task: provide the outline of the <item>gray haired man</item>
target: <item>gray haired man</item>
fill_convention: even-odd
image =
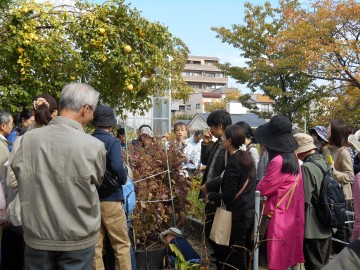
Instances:
[[[24,231],[25,249],[25,270],[46,269],[67,269],[72,270],[91,269],[92,261],[100,223],[100,206],[96,186],[100,185],[106,166],[106,152],[103,143],[84,132],[83,128],[91,120],[98,101],[99,93],[86,84],[76,83],[70,83],[63,88],[60,99],[60,116],[55,118],[45,127],[27,132],[22,138],[21,144],[13,159],[11,166],[18,181],[20,199],[22,208],[21,217]]]
[[[3,189],[4,191],[6,187],[5,180],[5,173],[6,175],[5,165],[9,158],[10,154],[8,147],[10,143],[5,137],[9,135],[11,133],[13,126],[13,118],[9,112],[2,110],[0,112],[0,181]],[[0,210],[0,225],[2,225],[5,219],[6,213],[4,216],[4,211]],[[1,238],[1,229],[0,231],[0,240]]]

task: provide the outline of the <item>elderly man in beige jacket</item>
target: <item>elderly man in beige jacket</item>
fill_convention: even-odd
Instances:
[[[83,129],[92,118],[100,94],[87,84],[75,83],[70,83],[63,88],[60,99],[60,116],[55,118],[45,127],[29,131],[22,137],[19,148],[12,161],[11,166],[18,181],[19,193],[21,205],[21,218],[23,227],[25,244],[25,270],[46,269],[67,269],[72,270],[91,269],[92,262],[97,235],[100,225],[100,206],[96,186],[100,186],[106,163],[106,153],[103,143],[85,133]]]
[[[9,143],[10,143],[5,137],[9,135],[11,133],[13,126],[13,118],[9,112],[2,110],[0,112],[0,181],[4,175],[5,167],[4,165],[8,160],[10,153],[8,147]]]

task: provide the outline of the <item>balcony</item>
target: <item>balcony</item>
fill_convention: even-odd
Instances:
[[[192,70],[205,71],[222,71],[219,68],[213,65],[207,65],[203,64],[205,65],[191,64],[187,64],[186,63],[184,71],[188,70]]]
[[[227,84],[228,82],[228,78],[226,77],[215,77],[197,76],[183,76],[183,79],[187,82],[191,82],[208,83],[220,83]]]

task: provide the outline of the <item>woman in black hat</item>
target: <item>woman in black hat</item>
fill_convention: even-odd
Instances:
[[[304,227],[304,194],[302,177],[297,158],[294,152],[298,147],[298,144],[291,134],[292,128],[291,122],[285,116],[275,116],[271,118],[270,122],[261,126],[256,130],[254,135],[257,142],[266,147],[269,154],[269,163],[267,167],[265,175],[261,182],[257,186],[257,190],[261,191],[261,195],[267,197],[265,204],[264,214],[271,217],[267,230],[267,247],[268,269],[278,269],[284,270],[299,263],[304,262],[303,249]]]

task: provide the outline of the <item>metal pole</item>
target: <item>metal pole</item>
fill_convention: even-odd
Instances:
[[[164,145],[166,157],[167,167],[168,182],[169,182],[170,195],[172,207],[173,212],[174,226],[175,228],[176,226],[176,216],[174,204],[173,198],[172,187],[170,172],[170,169],[168,159],[168,155],[166,142],[164,139]]]
[[[259,191],[255,191],[255,207],[254,234],[254,246],[255,248],[253,254],[253,270],[258,270],[259,256],[258,242],[259,238],[258,228],[258,224],[260,217],[260,193]]]
[[[125,131],[125,141],[126,149],[125,147],[126,159],[126,163],[129,167],[130,166],[129,163],[128,145],[127,127],[126,120],[127,119],[123,118],[124,127]]]

